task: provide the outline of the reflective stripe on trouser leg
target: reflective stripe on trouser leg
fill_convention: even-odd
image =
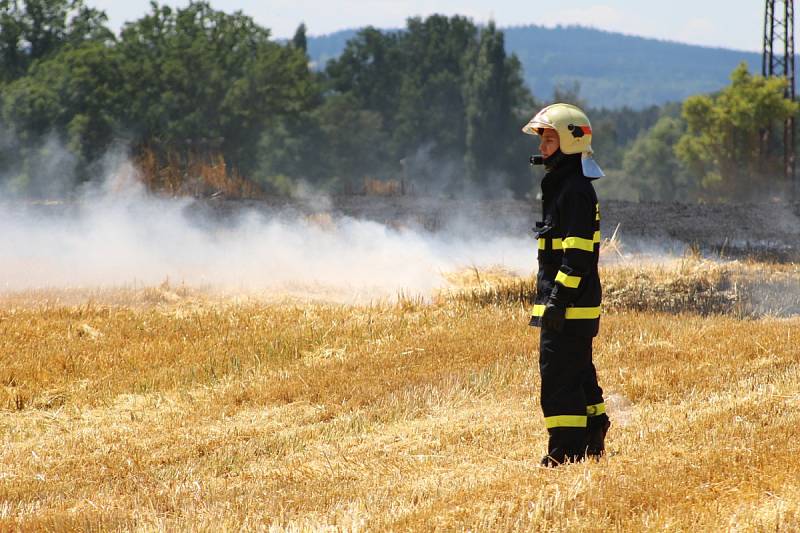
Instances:
[[[585,428],[587,425],[587,416],[573,415],[557,415],[545,417],[545,425],[547,429],[560,428]]]
[[[587,396],[585,389],[586,384],[594,375],[591,359],[591,338],[572,336],[545,329],[540,330],[541,407],[545,418],[545,425],[549,434],[547,454],[558,463],[570,458],[577,459],[583,457],[587,443],[588,416],[586,412],[587,406],[595,403],[593,396]]]
[[[587,406],[586,411],[588,417],[592,417],[599,416],[606,413],[606,408],[605,403],[596,404]]]
[[[606,413],[606,407],[604,401],[603,391],[598,383],[596,369],[592,361],[586,377],[583,383],[583,389],[585,394],[587,406],[586,413],[590,421]]]
[[[591,377],[591,345],[592,339],[561,334],[551,330],[543,329],[540,333],[540,346],[541,404],[547,430],[575,428],[583,428],[587,426],[587,397],[584,391],[584,382]]]

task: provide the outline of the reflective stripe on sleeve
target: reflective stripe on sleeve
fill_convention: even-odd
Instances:
[[[601,307],[567,307],[565,319],[596,319],[600,317],[601,311]],[[532,316],[539,317],[543,316],[546,305],[538,304],[533,306]]]
[[[594,252],[594,241],[589,239],[585,239],[577,237],[569,237],[563,240],[563,245],[564,249],[577,249],[589,252]]]
[[[563,249],[577,249],[589,252],[594,252],[594,244],[601,243],[601,235],[600,231],[596,231],[593,236],[593,239],[586,239],[578,237],[569,237],[563,240]]]
[[[552,244],[552,250],[562,250],[563,248],[562,239],[560,238],[546,239],[548,238],[538,238],[538,250],[547,250],[547,243],[549,239]]]
[[[597,204],[596,205],[596,215],[595,219],[596,221],[600,221],[601,220],[599,207],[599,203]]]
[[[556,416],[545,417],[545,425],[547,429],[563,427],[584,428],[587,426],[587,416],[577,415],[558,415]]]
[[[587,406],[587,416],[592,417],[601,415],[606,413],[606,408],[605,403],[601,403],[593,405]]]
[[[572,276],[568,275],[561,271],[559,271],[554,281],[557,282],[568,288],[578,288],[581,281],[581,277],[577,276]]]

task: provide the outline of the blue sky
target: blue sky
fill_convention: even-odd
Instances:
[[[658,1],[628,0],[605,1],[573,0],[566,2],[535,0],[497,0],[493,2],[470,0],[272,0],[266,2],[253,0],[210,0],[213,7],[231,12],[239,9],[251,16],[259,23],[271,29],[276,37],[290,37],[300,22],[306,22],[311,35],[327,34],[342,29],[371,25],[386,28],[403,26],[406,17],[436,13],[467,15],[480,23],[493,18],[500,26],[535,24],[550,26],[561,24],[580,24],[607,30],[703,45],[754,51],[760,50],[762,41],[764,1],[760,0],[665,0]],[[89,5],[106,11],[114,28],[119,29],[125,21],[134,20],[149,11],[149,0],[86,0]],[[160,3],[178,6],[186,5],[188,1],[168,1]]]

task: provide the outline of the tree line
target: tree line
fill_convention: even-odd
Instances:
[[[148,159],[153,175],[170,166],[180,179],[192,180],[196,160],[223,161],[226,173],[236,175],[268,194],[288,194],[300,182],[335,193],[360,192],[365,179],[401,182],[416,194],[529,195],[537,184],[525,162],[537,146],[519,130],[537,109],[555,100],[586,105],[577,86],[559,87],[549,99],[534,96],[526,86],[519,58],[506,52],[504,34],[491,23],[480,27],[464,16],[411,18],[402,31],[360,30],[348,41],[343,53],[318,70],[309,65],[305,25],[300,26],[291,41],[277,41],[248,15],[215,10],[205,1],[175,9],[153,2],[147,15],[126,24],[118,35],[109,30],[104,12],[87,7],[83,0],[0,0],[0,177],[6,190],[26,194],[68,194],[75,187],[104,173],[104,155],[117,148]],[[781,136],[771,133],[787,116],[797,113],[796,105],[783,98],[783,81],[752,76],[743,65],[732,74],[732,84],[717,94],[692,97],[684,103],[644,109],[588,109],[595,131],[595,151],[610,178],[598,184],[614,196],[633,199],[684,200],[719,197],[740,198],[780,175]],[[61,173],[78,177],[66,190],[56,190],[53,175]]]

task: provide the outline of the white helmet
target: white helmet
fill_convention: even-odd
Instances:
[[[592,129],[589,119],[581,109],[573,105],[562,103],[557,103],[546,107],[534,116],[522,129],[524,133],[532,135],[539,135],[541,129],[555,129],[559,136],[560,150],[565,154],[582,154],[582,162],[583,172],[586,177],[597,178],[605,175],[593,158],[593,151],[591,146],[592,134]]]

